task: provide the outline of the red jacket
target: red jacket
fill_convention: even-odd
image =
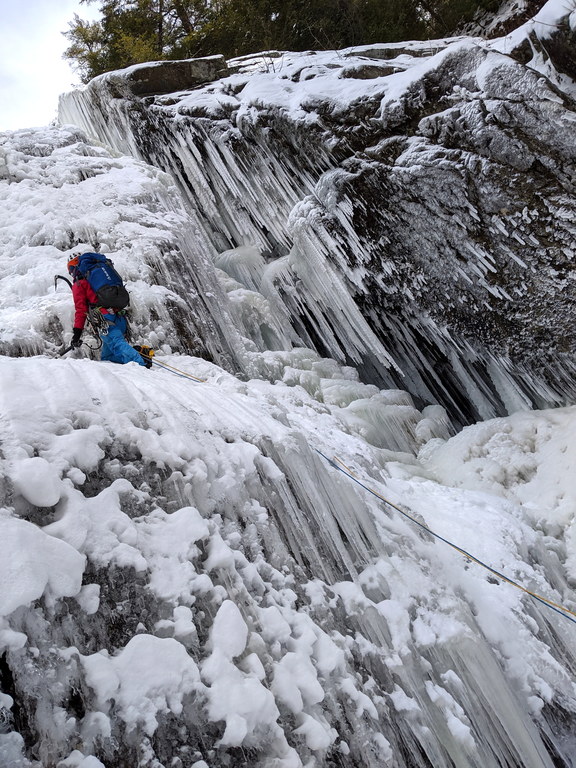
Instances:
[[[85,324],[88,311],[90,306],[98,304],[96,295],[86,279],[79,279],[74,282],[72,286],[72,291],[75,308],[75,314],[73,328],[83,329]]]

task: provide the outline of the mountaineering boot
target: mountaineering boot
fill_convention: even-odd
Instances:
[[[148,346],[144,345],[133,345],[133,349],[135,349],[141,356],[144,359],[146,368],[152,368],[152,359],[154,355],[154,349]]]

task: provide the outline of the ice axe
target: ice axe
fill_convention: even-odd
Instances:
[[[72,284],[70,280],[66,277],[61,275],[54,275],[54,289],[57,290],[57,284],[58,280],[64,280],[72,290]],[[59,357],[63,356],[74,348],[74,346],[70,345],[58,353]]]
[[[57,289],[57,282],[59,279],[65,281],[72,290],[72,283],[67,277],[60,275],[55,275],[54,278],[54,287],[56,291]]]

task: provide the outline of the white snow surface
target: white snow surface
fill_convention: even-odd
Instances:
[[[334,688],[378,735],[378,699],[356,676],[351,653],[378,654],[401,681],[414,654],[447,654],[468,663],[480,653],[477,670],[439,665],[441,678],[427,680],[426,705],[438,712],[450,734],[452,753],[479,754],[480,713],[463,706],[458,694],[483,682],[506,729],[518,728],[524,708],[536,717],[545,705],[576,709],[575,681],[545,641],[549,623],[566,653],[572,653],[575,626],[557,614],[548,615],[517,589],[493,579],[440,542],[420,537],[416,529],[315,456],[314,447],[339,458],[369,485],[450,540],[528,588],[575,609],[576,600],[564,580],[575,581],[573,505],[575,480],[565,468],[570,459],[568,439],[576,426],[576,409],[522,414],[468,428],[448,441],[436,437],[422,446],[420,458],[375,447],[347,427],[349,387],[341,404],[325,405],[298,385],[238,380],[199,358],[169,358],[182,369],[207,380],[200,384],[169,373],[80,359],[1,358],[3,474],[8,484],[40,460],[57,472],[61,488],[54,506],[54,475],[40,472],[30,480],[36,496],[46,482],[46,505],[34,504],[14,483],[0,521],[5,559],[0,567],[1,650],[25,653],[30,641],[21,629],[21,609],[49,611],[63,597],[76,597],[79,608],[92,615],[99,607],[85,602],[94,572],[141,574],[150,599],[171,607],[172,616],[139,629],[124,646],[83,653],[73,645],[60,651],[78,660],[92,697],[90,723],[97,715],[152,737],[162,714],[185,715],[187,697],[201,697],[207,719],[225,726],[216,746],[260,747],[272,740],[271,764],[302,765],[301,739],[318,760],[343,737],[322,709],[324,699]],[[313,520],[283,519],[296,561],[310,558],[310,570],[287,572],[272,504],[265,508],[256,486],[263,481],[281,492],[288,479],[323,497],[322,532],[298,543]],[[351,620],[367,616],[381,634],[376,646],[312,615],[338,609]],[[188,504],[157,503],[146,479],[153,467],[168,477]],[[408,704],[420,718],[426,707],[404,679],[389,701],[401,713]],[[202,598],[215,607],[206,644],[198,642],[196,604]],[[525,765],[548,765],[526,734],[513,735]],[[279,725],[282,712],[292,713],[294,726]],[[86,486],[99,477],[102,489],[95,496]],[[324,546],[334,550],[331,558],[313,550]],[[263,559],[266,538],[277,542]],[[270,442],[281,459],[265,456]],[[298,594],[307,594],[309,602],[299,607]]]
[[[160,765],[151,754],[182,727],[187,751],[171,756],[190,766],[248,765],[283,768],[342,765],[397,766],[400,741],[415,766],[424,752],[435,767],[513,764],[536,768],[554,765],[540,733],[544,732],[567,762],[576,748],[570,724],[576,716],[576,625],[434,538],[330,464],[317,451],[340,460],[357,479],[448,540],[526,588],[576,612],[575,448],[576,408],[524,413],[471,426],[452,438],[445,413],[434,403],[420,412],[406,393],[362,385],[355,370],[303,348],[259,352],[232,326],[228,331],[258,376],[240,378],[197,356],[172,354],[175,332],[165,300],[183,298],[157,282],[168,270],[162,259],[178,250],[187,222],[172,182],[159,171],[91,144],[71,128],[8,133],[0,138],[0,382],[0,654],[5,653],[20,691],[43,701],[34,721],[38,738],[33,758],[15,728],[0,729],[1,767],[111,768],[113,743],[136,751],[144,765]],[[53,293],[52,280],[79,242],[107,251],[126,277],[133,297],[135,333],[158,348],[157,360],[178,370],[101,363],[81,353],[57,358],[60,343],[70,339],[72,304],[65,285]],[[256,308],[270,328],[277,327],[272,306],[256,291],[240,291],[221,300],[225,319]],[[73,716],[66,708],[66,684],[82,692],[84,711]],[[2,676],[0,708],[9,723],[15,700]],[[218,272],[199,265],[218,292]],[[47,676],[41,693],[37,692],[39,669]],[[264,96],[287,100],[287,91]]]

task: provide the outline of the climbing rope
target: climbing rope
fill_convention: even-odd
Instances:
[[[532,591],[501,573],[470,553],[429,528],[376,491],[365,484],[337,457],[331,459],[319,450],[315,451],[321,456],[333,467],[348,477],[365,490],[398,512],[425,531],[446,544],[470,561],[475,563],[503,581],[511,585],[572,622],[576,624],[576,612],[569,609],[541,595]],[[168,370],[178,376],[201,383],[205,383],[206,379],[201,379],[166,363],[161,363],[151,356],[152,363]]]
[[[206,383],[206,380],[195,376],[185,371],[179,369],[166,363],[161,362],[157,360],[154,356],[149,356],[141,353],[146,359],[151,360],[152,364],[163,368],[180,377],[189,379],[198,383]]]
[[[470,561],[475,563],[506,583],[511,585],[572,622],[576,624],[576,612],[569,609],[530,590],[514,581],[468,552],[434,531],[425,525],[361,481],[337,456],[332,459],[316,448],[317,453],[321,456],[334,468],[341,472],[365,490],[395,510],[432,536],[446,544]],[[177,376],[199,383],[205,383],[207,381],[156,359],[152,350],[150,354],[141,352],[142,357],[150,361],[154,365],[167,370]],[[56,274],[54,284],[56,289],[58,279],[64,280],[71,288],[73,284],[65,277]],[[59,354],[63,355],[73,347],[69,347]],[[92,321],[93,330],[97,330],[95,325]]]
[[[576,612],[569,609],[530,590],[507,577],[503,574],[482,561],[473,555],[432,530],[383,496],[379,493],[363,483],[348,467],[336,457],[331,459],[319,450],[315,451],[321,456],[333,467],[348,477],[365,490],[379,499],[434,537],[442,541],[469,560],[482,567],[503,581],[515,587],[552,610],[558,613],[576,624]]]

